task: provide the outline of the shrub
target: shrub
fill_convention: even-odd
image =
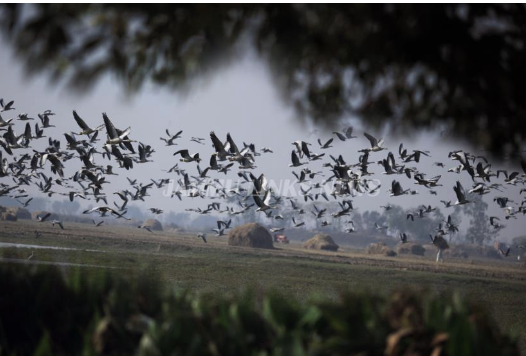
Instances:
[[[501,333],[485,311],[459,297],[407,291],[395,293],[389,297],[360,293],[343,293],[338,301],[319,301],[301,302],[285,296],[271,293],[256,297],[250,292],[231,297],[220,297],[212,295],[198,295],[185,291],[172,291],[151,280],[152,273],[146,272],[144,278],[123,279],[105,272],[95,274],[75,273],[67,280],[58,269],[0,265],[0,355],[138,355],[142,356],[169,355],[386,355],[489,355],[512,356],[519,355],[516,341]]]

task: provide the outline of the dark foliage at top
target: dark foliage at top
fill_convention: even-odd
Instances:
[[[495,153],[517,154],[526,134],[526,101],[522,99],[526,89],[526,7],[521,4],[488,4],[476,5],[454,4],[422,5],[363,4],[351,5],[226,5],[105,5],[54,4],[56,5],[2,5],[0,24],[30,72],[50,71],[52,78],[64,78],[78,88],[87,88],[105,73],[115,74],[129,90],[135,90],[148,81],[177,88],[186,87],[192,80],[210,72],[237,55],[243,38],[247,39],[269,63],[286,98],[298,108],[300,114],[307,114],[323,123],[332,123],[343,114],[356,114],[372,126],[389,123],[394,131],[437,126],[448,130],[448,135],[463,137]]]

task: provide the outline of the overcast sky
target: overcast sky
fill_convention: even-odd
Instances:
[[[91,91],[82,95],[74,93],[62,86],[53,86],[43,77],[26,78],[21,67],[5,43],[0,41],[0,97],[7,101],[15,100],[16,111],[3,113],[3,118],[7,119],[25,111],[32,117],[49,108],[57,114],[50,119],[57,128],[47,129],[46,134],[60,139],[65,148],[65,139],[61,133],[80,130],[71,116],[73,108],[92,127],[102,124],[101,112],[106,112],[116,126],[122,129],[131,126],[131,138],[150,145],[155,149],[154,162],[138,165],[131,171],[119,170],[120,176],[108,178],[113,183],[104,187],[107,194],[128,187],[125,177],[136,178],[141,182],[150,183],[149,179],[172,178],[176,176],[162,171],[176,164],[180,158],[171,156],[176,150],[186,148],[192,153],[200,152],[202,158],[201,167],[206,167],[213,151],[208,133],[213,130],[223,141],[229,131],[239,147],[252,141],[258,150],[265,146],[273,149],[275,154],[264,154],[256,159],[254,174],[264,173],[269,178],[277,181],[294,178],[289,167],[292,142],[301,139],[310,142],[313,151],[320,152],[317,142],[319,136],[324,142],[331,137],[331,132],[310,133],[315,127],[307,120],[299,120],[292,109],[281,100],[265,65],[249,51],[235,63],[199,84],[188,95],[180,95],[169,90],[149,87],[130,97],[125,96],[121,87],[110,77],[106,78]],[[405,189],[417,189],[420,195],[388,198],[392,176],[382,176],[383,168],[373,164],[370,169],[381,182],[382,187],[378,197],[355,197],[355,207],[362,211],[376,209],[388,203],[411,207],[421,204],[441,206],[440,200],[457,200],[452,188],[459,179],[467,190],[471,188],[471,177],[465,172],[460,175],[445,172],[458,164],[447,158],[447,153],[454,149],[466,149],[478,154],[463,143],[447,141],[437,132],[422,132],[416,136],[391,138],[384,136],[385,132],[367,131],[386,140],[385,145],[398,156],[398,146],[401,141],[409,151],[413,149],[430,150],[432,157],[424,157],[417,167],[430,177],[441,173],[442,178],[438,196],[431,196],[424,187],[417,186],[405,176],[396,177]],[[344,142],[335,139],[332,149],[323,151],[334,155],[342,154],[348,163],[356,163],[359,155],[358,150],[368,147],[369,143],[363,136],[364,127],[355,120],[348,119],[337,130],[349,124],[355,127],[358,138]],[[193,199],[178,200],[164,197],[161,190],[152,190],[143,208],[155,207],[180,212],[189,207],[206,206],[204,202]],[[504,214],[493,201],[494,193],[484,197],[490,206],[490,215],[500,216],[507,227],[500,235],[505,239],[520,235],[524,229],[524,219],[504,221]],[[166,129],[173,133],[184,129],[182,140],[177,141],[179,146],[166,147],[160,139]],[[520,203],[518,187],[503,192]],[[371,154],[371,162],[385,158],[388,150]],[[195,163],[180,163],[191,175],[196,173]],[[206,138],[205,146],[189,141],[192,136]],[[17,134],[22,132],[25,123],[18,121],[15,126]],[[72,174],[79,166],[68,161],[65,166],[74,166],[67,173]],[[446,170],[431,165],[436,161],[444,162]],[[97,158],[97,164],[117,164]],[[309,165],[314,170],[321,169],[321,163]],[[42,140],[36,146],[42,150],[47,143]],[[211,177],[224,178],[223,174],[213,172]],[[237,168],[226,177],[236,178]],[[502,165],[492,162],[494,172]],[[441,209],[446,216],[453,210]]]

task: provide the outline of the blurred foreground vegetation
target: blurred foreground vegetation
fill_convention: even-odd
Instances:
[[[103,270],[88,274],[76,269],[65,274],[57,268],[45,267],[0,265],[0,355],[271,355],[519,355],[516,340],[501,333],[484,310],[456,296],[411,292],[398,292],[386,297],[364,293],[343,293],[337,301],[317,299],[301,303],[282,294],[272,293],[247,292],[228,297],[206,294],[198,294],[166,288],[149,272],[125,279]]]

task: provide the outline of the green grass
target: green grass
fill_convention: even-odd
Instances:
[[[26,228],[14,224],[8,228],[19,229],[19,234],[15,235],[16,230],[0,232],[0,242],[15,242],[102,250],[106,252],[43,250],[34,250],[35,260],[115,267],[110,273],[126,278],[143,273],[154,275],[168,287],[183,288],[202,293],[221,293],[230,295],[249,289],[259,292],[277,291],[298,300],[307,300],[315,296],[335,301],[340,293],[345,291],[364,292],[385,296],[399,290],[411,289],[416,290],[426,289],[433,293],[444,292],[456,292],[470,300],[482,303],[489,310],[503,332],[520,338],[522,352],[526,355],[526,308],[524,301],[526,286],[524,270],[513,265],[477,266],[455,262],[436,267],[431,260],[372,258],[362,255],[342,254],[337,259],[328,254],[308,253],[296,250],[295,246],[285,246],[275,251],[260,251],[227,247],[224,240],[211,238],[211,243],[205,245],[192,235],[170,236],[166,234],[149,235],[134,229],[118,229],[105,234],[105,230],[97,230],[83,226],[72,235],[55,235],[54,229],[38,240],[31,236],[34,226],[30,224]],[[25,258],[31,253],[31,249],[6,248],[0,251],[0,256]],[[97,275],[97,268],[82,268],[80,273]],[[161,250],[156,251],[160,242]]]

